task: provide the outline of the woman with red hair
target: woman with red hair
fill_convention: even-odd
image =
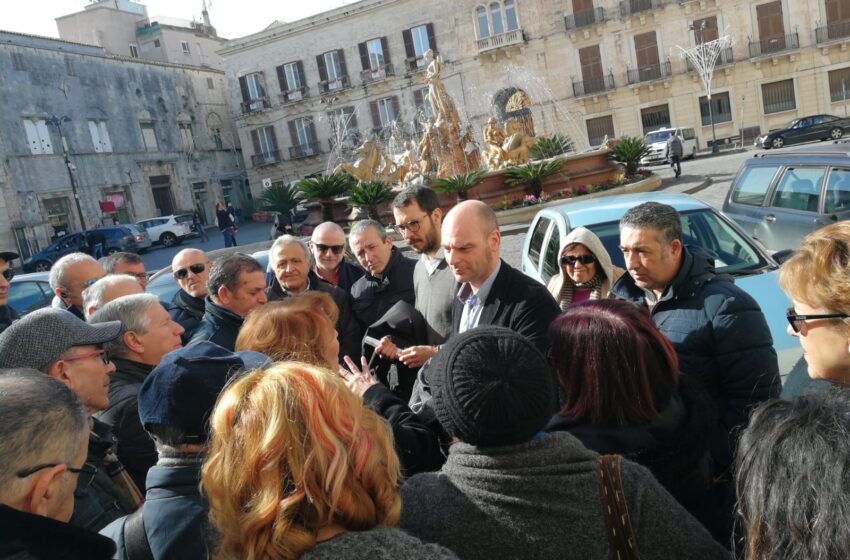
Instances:
[[[711,470],[708,440],[713,411],[701,388],[694,382],[679,374],[677,356],[670,342],[660,333],[646,310],[620,300],[602,299],[573,304],[552,323],[549,330],[553,365],[562,391],[563,405],[547,426],[548,431],[568,431],[587,447],[601,454],[619,454],[650,469],[660,483],[717,537],[725,540],[729,529],[712,505]]]

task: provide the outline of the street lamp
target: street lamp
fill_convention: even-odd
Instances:
[[[713,112],[710,88],[706,88],[707,98],[707,102],[709,113],[710,122],[712,130],[712,139],[713,137],[711,153],[715,154],[719,152],[719,147],[717,143],[715,125],[713,118]],[[703,19],[698,26],[691,24],[688,28],[694,31],[695,39],[698,46],[703,44],[703,31],[707,30],[708,24],[707,19]],[[716,63],[716,60],[712,62],[712,69]]]
[[[78,194],[74,174],[77,168],[70,162],[68,146],[66,139],[62,131],[62,123],[71,121],[70,117],[66,116],[59,117],[52,115],[46,119],[46,123],[56,127],[60,136],[63,152],[64,160],[69,177],[81,227],[82,231],[86,229],[85,222]]]

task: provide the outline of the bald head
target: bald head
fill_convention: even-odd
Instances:
[[[208,294],[206,284],[212,264],[205,252],[201,250],[192,248],[188,248],[182,250],[176,254],[172,261],[172,272],[178,285],[187,293],[194,297],[204,297]]]
[[[320,275],[323,273],[331,275],[335,272],[344,257],[344,252],[346,241],[345,233],[339,225],[333,222],[323,222],[316,227],[311,235],[310,247],[317,270]]]
[[[495,270],[499,262],[499,253],[501,239],[495,214],[490,207],[479,201],[464,201],[450,210],[442,224],[442,244],[446,259],[459,283],[469,283],[475,292]]]
[[[83,291],[83,298],[86,320],[96,311],[108,303],[123,296],[135,294],[144,293],[144,290],[135,277],[125,274],[113,274],[102,278]]]

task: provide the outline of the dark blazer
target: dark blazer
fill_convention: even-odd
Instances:
[[[43,516],[25,512],[0,504],[0,558],[20,560],[62,559],[67,560],[102,560],[112,559],[116,548],[115,543],[110,539],[88,530],[84,529]]]
[[[490,325],[506,327],[528,338],[544,355],[549,348],[548,327],[560,312],[560,308],[544,285],[529,277],[502,261],[501,266],[485,302],[478,325]],[[452,309],[453,327],[453,334],[458,333],[464,304],[457,298]]]
[[[355,316],[364,330],[381,318],[397,301],[405,301],[413,305],[415,304],[415,295],[413,283],[413,273],[416,265],[416,261],[403,256],[397,248],[393,247],[391,256],[381,279],[375,277],[370,274],[366,274],[355,282],[350,291],[352,298],[352,307]]]
[[[205,300],[205,313],[197,329],[188,344],[207,340],[234,352],[236,340],[243,322],[244,318],[216,304],[208,296]]]

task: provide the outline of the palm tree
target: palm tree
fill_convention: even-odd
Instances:
[[[611,150],[611,157],[616,161],[625,165],[627,177],[632,177],[637,172],[640,160],[647,152],[648,148],[643,139],[639,137],[621,137]]]
[[[542,194],[542,181],[544,178],[557,173],[561,170],[564,162],[560,159],[553,159],[536,163],[530,163],[522,166],[509,168],[505,170],[506,178],[505,183],[510,186],[520,185],[524,185],[528,194],[538,197]]]
[[[305,199],[316,200],[320,203],[322,210],[323,221],[333,221],[333,203],[335,198],[342,195],[350,190],[353,185],[353,180],[349,175],[341,173],[325,175],[313,177],[299,181],[296,188]]]
[[[531,160],[541,160],[559,156],[573,149],[573,143],[569,137],[561,134],[555,134],[548,137],[544,136],[539,138],[533,146],[529,150],[528,155]]]
[[[386,183],[378,181],[369,181],[360,183],[348,191],[348,208],[351,209],[355,207],[365,208],[370,219],[380,222],[378,207],[381,203],[391,199],[393,195],[392,187]]]
[[[468,200],[468,191],[480,184],[483,179],[484,170],[475,170],[467,173],[463,173],[445,178],[435,179],[432,184],[435,191],[446,194],[456,193],[458,201]]]
[[[304,200],[296,185],[283,183],[276,183],[269,188],[264,190],[259,199],[261,210],[277,212],[286,216]]]

